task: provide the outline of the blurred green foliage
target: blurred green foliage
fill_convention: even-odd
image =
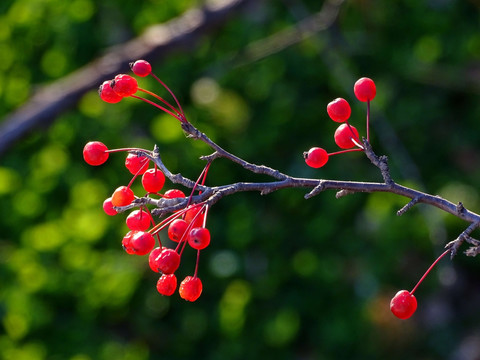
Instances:
[[[210,152],[206,145],[186,139],[176,121],[142,103],[127,100],[115,105],[101,103],[94,88],[75,107],[59,116],[48,129],[37,129],[0,157],[0,358],[20,360],[273,359],[471,359],[480,357],[477,300],[480,296],[478,259],[459,256],[452,261],[444,260],[418,291],[419,310],[411,321],[399,321],[389,313],[389,300],[398,289],[411,289],[445,244],[465,229],[465,222],[420,205],[400,218],[394,215],[406,200],[386,194],[357,194],[338,199],[330,191],[304,201],[305,190],[284,190],[267,196],[240,193],[222,200],[211,209],[208,222],[213,236],[212,245],[202,253],[199,272],[205,291],[196,303],[186,303],[176,295],[166,299],[155,291],[156,276],[149,269],[145,258],[126,255],[119,244],[126,230],[123,215],[107,217],[100,206],[116,187],[131,180],[123,166],[124,156],[113,153],[106,165],[93,169],[83,162],[81,152],[87,140],[100,140],[111,148],[130,146],[152,149],[158,143],[164,162],[173,171],[194,179],[205,165],[197,158]],[[173,53],[165,62],[153,64],[155,72],[177,93],[190,120],[224,148],[252,162],[263,163],[295,176],[357,180],[381,180],[377,170],[359,153],[335,157],[321,170],[310,169],[303,163],[302,152],[315,145],[335,151],[332,135],[336,125],[327,119],[325,105],[335,97],[345,97],[352,105],[354,125],[364,132],[365,105],[354,101],[353,82],[362,75],[376,79],[378,95],[372,105],[374,149],[389,156],[396,181],[462,202],[472,210],[480,211],[477,183],[480,178],[478,76],[480,53],[479,11],[477,2],[446,0],[410,1],[346,0],[333,26],[267,57],[250,62],[244,51],[251,43],[294,25],[299,18],[320,11],[323,2],[304,0],[272,2],[260,1],[185,52]],[[147,26],[176,17],[201,1],[3,0],[0,5],[0,111],[2,118],[26,101],[38,85],[49,83],[92,61],[112,45],[119,44],[141,33]],[[224,160],[217,160],[209,173],[208,184],[260,179]],[[186,251],[178,277],[193,273],[195,255]],[[141,78],[141,86],[159,90],[154,82]]]

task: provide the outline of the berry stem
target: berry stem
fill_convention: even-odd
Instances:
[[[158,108],[163,111],[172,116],[181,122],[185,122],[186,121],[182,120],[181,115],[180,116],[175,114],[169,110],[162,106],[150,100],[143,98],[139,96],[133,95],[129,95],[133,98],[135,98],[141,100],[150,104]]]
[[[418,282],[415,286],[410,292],[410,293],[412,296],[418,287],[429,273],[433,268],[444,256],[450,252],[450,249],[448,249],[442,253],[432,264]]]
[[[148,90],[142,88],[138,88],[138,91],[141,91],[145,93],[154,97],[162,102],[175,112],[180,116],[181,116],[181,112],[168,102],[158,95]]]
[[[351,152],[362,151],[365,149],[358,148],[354,148],[356,149],[351,149],[343,150],[327,154],[330,156],[334,156],[335,155]]]
[[[370,100],[367,100],[367,109],[366,122],[367,140],[369,143],[370,141],[370,125],[369,127],[370,119]]]
[[[180,115],[181,119],[178,119],[182,122],[187,122],[185,114],[182,108],[180,103],[177,98],[168,86],[154,74],[152,72],[150,75],[156,79],[170,94],[173,98],[178,106],[180,111]]]
[[[197,255],[195,268],[194,275],[193,277],[196,278],[197,276],[199,264],[200,254],[200,250],[197,250]]]

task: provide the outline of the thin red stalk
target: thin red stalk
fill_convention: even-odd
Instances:
[[[156,98],[166,105],[171,109],[174,111],[179,115],[181,115],[181,114],[177,108],[176,110],[176,108],[161,97],[158,95],[148,90],[142,88],[138,88],[138,91],[141,91]]]
[[[154,102],[149,100],[135,95],[131,95],[132,98],[135,98],[141,100],[150,104],[158,108],[163,111],[172,116],[181,122],[184,122],[181,117],[180,117],[164,107]]]
[[[367,100],[367,108],[366,125],[367,137],[367,141],[370,142],[370,125],[369,127],[370,119],[370,100]]]
[[[362,151],[365,149],[355,148],[353,149],[351,149],[343,150],[331,153],[328,153],[329,156],[333,156],[335,155],[351,152]]]
[[[184,209],[177,211],[179,212],[174,213],[163,220],[160,223],[156,225],[151,229],[148,231],[153,235],[154,235],[169,225],[170,222],[179,217],[183,215],[183,214],[189,209],[185,208]]]
[[[200,250],[197,250],[197,256],[195,268],[194,275],[193,277],[196,278],[197,276],[199,264],[200,252]]]
[[[117,149],[111,149],[104,151],[107,153],[124,152],[129,151],[127,152],[134,151],[145,151],[144,149],[138,148],[119,148]]]
[[[410,293],[410,294],[414,295],[413,294],[421,283],[433,268],[444,256],[450,252],[450,249],[448,249],[439,256],[427,270],[415,286]]]
[[[166,84],[161,80],[155,74],[151,73],[151,76],[155,78],[170,94],[173,98],[178,106],[181,114],[183,118],[183,120],[180,120],[186,122],[186,119],[185,114],[182,108],[180,103],[174,94]]]
[[[200,174],[195,183],[193,187],[186,206],[188,207],[191,203],[191,200],[195,191],[196,188],[202,179],[202,183],[201,185],[205,185],[204,184],[209,167],[210,167],[211,162],[212,161],[208,162]],[[202,176],[203,177],[203,181],[202,178]]]

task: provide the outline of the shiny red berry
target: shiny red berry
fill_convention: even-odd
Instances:
[[[400,319],[407,319],[413,315],[416,310],[417,306],[417,301],[414,295],[409,292],[410,291],[405,290],[401,290],[393,297],[390,303],[390,309],[395,316]]]
[[[334,134],[334,138],[335,142],[340,148],[344,149],[348,149],[352,148],[356,146],[355,142],[358,143],[360,142],[359,138],[359,134],[356,128],[350,125],[344,123],[340,125],[337,129]]]
[[[118,214],[118,212],[113,208],[112,199],[113,198],[109,197],[103,203],[103,209],[106,214],[110,216],[113,216]]]
[[[199,277],[193,276],[188,276],[180,283],[179,291],[180,297],[188,301],[192,302],[197,300],[200,296],[202,292],[203,285]]]
[[[149,165],[149,160],[147,157],[134,154],[130,153],[126,158],[125,163],[126,168],[128,169],[131,174],[136,175],[140,175],[144,174],[147,170]]]
[[[307,152],[303,154],[307,165],[313,168],[319,168],[323,166],[328,162],[329,156],[327,152],[327,151],[322,148],[317,147],[313,147]]]
[[[129,188],[125,186],[119,186],[114,192],[112,196],[112,200],[111,201],[113,206],[118,207],[129,205],[133,201],[135,197],[133,191]]]
[[[171,199],[176,198],[184,198],[186,197],[184,193],[180,190],[176,189],[170,189],[164,193],[164,197],[167,198]]]
[[[201,250],[207,247],[210,243],[210,233],[208,229],[203,227],[198,227],[190,230],[188,237],[188,242],[191,247],[198,250]]]
[[[83,151],[83,155],[84,159],[89,165],[96,166],[100,165],[106,162],[109,156],[108,149],[104,144],[98,141],[92,141],[87,143],[84,147]]]
[[[183,237],[188,227],[188,223],[185,220],[181,219],[174,219],[170,224],[168,228],[168,236],[171,240],[175,242],[179,242]]]
[[[158,267],[156,263],[156,260],[157,258],[160,254],[162,250],[162,248],[160,247],[156,247],[150,252],[149,257],[149,265],[152,271],[157,272],[158,272]]]
[[[156,168],[153,168],[146,170],[142,177],[142,185],[146,192],[151,193],[158,193],[163,187],[165,183],[165,176],[162,171]]]
[[[123,97],[127,97],[136,93],[138,86],[136,79],[129,75],[123,74],[118,74],[110,83],[111,87],[116,94]]]
[[[151,233],[140,231],[133,231],[130,241],[129,245],[133,250],[134,254],[139,255],[145,255],[151,252],[155,245],[155,239]]]
[[[374,82],[371,78],[363,77],[356,81],[354,85],[354,92],[357,99],[363,102],[365,102],[373,100],[376,95],[376,87]]]
[[[131,230],[137,230],[144,231],[148,230],[150,226],[152,221],[151,217],[149,213],[143,210],[138,209],[133,211],[127,216],[126,221],[127,227]]]
[[[137,61],[130,63],[130,67],[134,74],[141,77],[145,77],[149,75],[151,72],[152,68],[149,62],[148,62],[144,60],[137,60]]]
[[[203,210],[202,206],[197,206],[193,207],[185,213],[184,220],[188,223],[192,223],[192,228],[197,227],[203,227],[204,219],[204,214],[200,212]]]
[[[130,231],[123,237],[122,242],[122,246],[125,251],[129,254],[135,254],[135,252],[133,247],[131,244],[131,240],[133,236],[135,233],[134,231]]]
[[[351,109],[349,103],[345,99],[341,98],[337,98],[329,103],[327,106],[327,112],[329,116],[333,121],[338,122],[343,122],[347,121],[350,117],[351,113]]]
[[[173,249],[167,248],[163,248],[161,252],[155,260],[156,266],[159,272],[166,274],[171,274],[175,272],[178,268],[180,264],[180,255]]]
[[[108,103],[117,103],[122,100],[123,97],[114,92],[110,85],[111,81],[112,80],[108,80],[103,82],[100,86],[98,90],[99,95],[102,100]]]
[[[175,275],[173,274],[163,274],[159,279],[156,284],[157,290],[159,293],[165,296],[171,296],[175,292],[177,285],[177,279]]]

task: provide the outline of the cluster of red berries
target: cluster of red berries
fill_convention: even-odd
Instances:
[[[157,283],[157,289],[160,294],[168,296],[172,295],[177,287],[177,279],[175,273],[180,265],[182,254],[187,244],[197,251],[197,259],[193,276],[185,276],[179,287],[179,293],[182,298],[189,301],[196,301],[202,293],[202,283],[197,274],[200,251],[206,248],[210,243],[210,233],[206,226],[208,204],[191,204],[191,200],[195,191],[194,187],[185,208],[177,211],[157,224],[146,205],[142,205],[127,216],[126,222],[129,232],[122,238],[122,246],[127,253],[133,255],[148,255],[148,262],[151,269],[161,275]],[[135,179],[141,176],[141,183],[145,192],[144,196],[159,196],[167,199],[186,198],[185,194],[179,189],[171,189],[162,193],[166,179],[164,173],[155,165],[150,168],[151,160],[143,154],[145,150],[133,148],[111,149],[99,141],[91,141],[86,144],[83,150],[83,158],[89,165],[98,166],[104,164],[108,159],[111,152],[128,152],[124,165],[133,176],[128,185],[118,187],[111,196],[104,201],[103,206],[105,213],[111,216],[117,215],[121,211],[133,207],[136,197],[131,187]],[[159,96],[151,92],[140,88],[135,78],[126,74],[119,74],[112,80],[103,82],[99,89],[99,94],[102,100],[111,103],[117,103],[125,97],[131,97],[143,100],[163,110],[182,122],[187,121],[184,113],[177,99],[166,85],[152,73],[150,64],[143,59],[130,64],[134,74],[141,77],[150,75],[154,77],[165,87],[175,100],[178,108],[170,104]],[[163,229],[167,229],[168,238],[176,245],[170,248],[161,243],[160,233]],[[137,91],[141,91],[161,101],[162,105],[136,95]],[[209,163],[201,173],[198,182],[204,183],[208,172]]]
[[[327,105],[327,112],[330,118],[337,123],[341,123],[336,130],[334,134],[334,140],[338,147],[343,150],[329,153],[324,149],[319,147],[313,147],[308,152],[304,152],[304,156],[306,164],[314,168],[319,168],[324,166],[328,161],[330,156],[353,151],[363,151],[363,146],[361,143],[358,130],[348,122],[351,114],[351,107],[347,100],[343,98],[336,98]],[[358,100],[367,103],[367,140],[369,140],[369,116],[370,109],[369,105],[376,95],[376,87],[374,81],[366,76],[356,81],[354,88],[355,95]]]

